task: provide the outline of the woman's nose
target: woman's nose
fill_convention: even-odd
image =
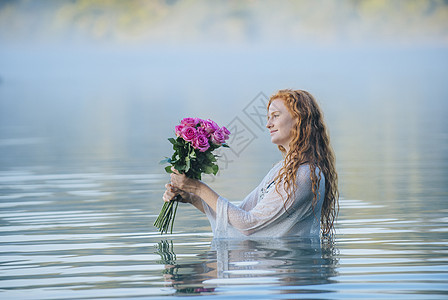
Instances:
[[[266,128],[268,128],[272,127],[272,124],[269,119],[266,124]]]

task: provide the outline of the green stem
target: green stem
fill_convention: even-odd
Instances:
[[[180,199],[180,195],[177,195],[173,200],[169,202],[165,202],[157,218],[154,223],[154,225],[162,235],[163,233],[167,234],[169,228],[170,230],[171,235],[172,234],[174,223],[175,216],[177,212],[178,204]]]
[[[165,202],[158,217],[154,223],[154,226],[158,228],[157,229],[163,233],[163,231],[166,231],[166,220],[171,218],[170,213],[171,215],[173,203],[172,202],[173,201],[168,202]]]
[[[172,216],[171,227],[170,234],[172,234],[174,222],[177,210],[178,204],[180,202],[176,201],[176,204],[173,215]]]

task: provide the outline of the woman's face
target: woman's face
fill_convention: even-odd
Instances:
[[[268,114],[268,120],[266,126],[269,129],[271,137],[271,142],[285,148],[288,153],[289,150],[289,144],[292,138],[291,133],[291,129],[295,126],[296,121],[290,113],[284,103],[283,99],[274,99],[269,107]]]

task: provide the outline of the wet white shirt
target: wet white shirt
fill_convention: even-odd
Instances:
[[[258,186],[238,205],[233,204],[223,197],[218,198],[216,212],[203,201],[204,210],[210,222],[215,238],[240,238],[248,236],[255,237],[282,237],[287,236],[310,237],[320,236],[320,221],[322,204],[325,193],[325,180],[322,173],[320,182],[317,203],[313,209],[312,203],[313,197],[309,165],[301,165],[297,172],[297,187],[291,196],[295,199],[286,201],[287,194],[281,182],[277,193],[274,180],[285,161],[281,161],[273,167]],[[316,167],[316,175],[319,176],[319,169]]]

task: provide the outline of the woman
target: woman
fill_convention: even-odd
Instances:
[[[290,236],[311,237],[331,234],[338,209],[337,174],[335,168],[335,159],[320,108],[311,94],[302,90],[280,90],[269,99],[268,106],[268,117],[266,126],[270,132],[272,142],[277,145],[285,158],[275,165],[256,188],[237,207],[222,197],[202,181],[191,179],[175,171],[171,176],[171,183],[166,185],[166,190],[163,197],[164,201],[171,201],[177,194],[181,195],[184,202],[190,203],[208,216],[215,238],[229,238],[246,236],[261,237],[273,237]]]

